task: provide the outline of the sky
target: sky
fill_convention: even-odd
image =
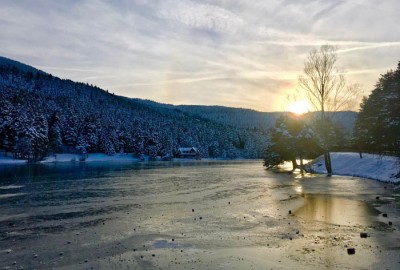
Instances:
[[[164,103],[181,104],[219,105],[254,109],[261,111],[281,111],[287,108],[287,96],[298,88],[298,76],[302,74],[305,59],[311,50],[325,44],[338,46],[338,66],[346,72],[346,77],[349,82],[361,84],[366,96],[370,93],[381,74],[396,68],[400,58],[400,1],[396,0],[275,0],[122,0],[118,1],[82,0],[0,0],[0,55],[31,65],[59,77],[92,84],[119,95],[153,100]]]

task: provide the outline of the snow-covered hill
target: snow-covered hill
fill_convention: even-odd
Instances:
[[[49,153],[106,153],[112,155],[123,152],[133,153],[138,156],[142,154],[153,156],[172,155],[178,147],[197,147],[203,157],[244,158],[261,158],[268,140],[265,130],[252,130],[204,118],[184,112],[174,106],[118,96],[91,85],[61,79],[18,62],[5,58],[0,58],[0,150],[14,153],[21,158],[39,159]]]

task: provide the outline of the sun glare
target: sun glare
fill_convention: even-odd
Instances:
[[[288,105],[288,111],[297,114],[303,114],[309,111],[309,106],[307,102],[308,101],[302,100],[298,100],[300,101],[296,101]]]

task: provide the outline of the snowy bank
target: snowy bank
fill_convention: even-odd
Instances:
[[[13,157],[5,156],[1,155],[0,158],[0,164],[23,164],[28,162],[25,160],[20,160],[11,158]]]
[[[363,154],[361,159],[358,153],[334,152],[331,155],[333,174],[338,175],[346,175],[367,178],[387,182],[396,182],[400,183],[400,179],[399,175],[400,169],[400,162],[399,158],[388,156],[384,156],[369,154]],[[312,171],[318,173],[327,173],[325,166],[324,157],[320,156],[308,164],[310,165]]]
[[[79,161],[90,162],[111,161],[140,161],[139,159],[134,157],[130,154],[120,154],[112,155],[112,156],[102,153],[92,153],[85,156],[78,154],[56,154],[45,158],[41,163],[56,162],[65,162],[72,161],[72,162]],[[81,159],[86,158],[83,160]]]
[[[132,154],[118,154],[111,156],[101,153],[92,153],[87,155],[75,154],[56,154],[48,156],[43,160],[39,162],[42,163],[66,162],[101,162],[105,161],[120,162],[135,162],[140,161],[140,159],[133,157]],[[2,156],[0,159],[0,164],[16,164],[27,163],[27,160],[20,160]]]
[[[37,163],[45,163],[68,162],[136,162],[143,161],[147,162],[150,161],[149,156],[145,155],[140,159],[128,153],[118,154],[112,156],[102,153],[92,153],[88,154],[56,154],[45,157],[43,160]],[[244,161],[249,159],[239,158],[234,159],[222,158],[203,158],[200,160],[189,158],[175,158],[165,161],[190,162],[199,162],[222,161]],[[27,160],[12,159],[11,154],[7,157],[3,155],[0,155],[0,165],[7,164],[26,164]],[[163,161],[162,157],[158,157],[155,161]]]

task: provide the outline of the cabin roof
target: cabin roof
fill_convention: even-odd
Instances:
[[[177,149],[179,150],[177,151],[181,151],[181,152],[185,151],[189,151],[193,150],[197,152],[199,150],[195,147],[181,147]]]

